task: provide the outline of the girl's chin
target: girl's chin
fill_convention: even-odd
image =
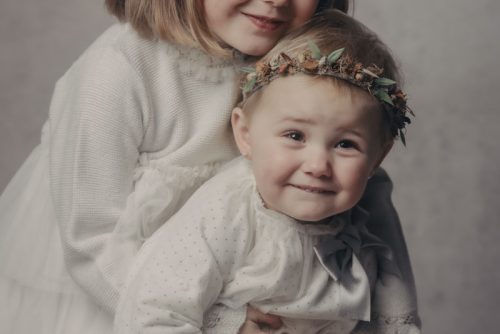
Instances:
[[[250,56],[252,56],[259,57],[264,55],[269,51],[271,50],[274,45],[274,43],[269,42],[264,44],[262,43],[257,43],[254,45],[246,43],[247,44],[241,45],[234,45],[233,47],[243,54]]]

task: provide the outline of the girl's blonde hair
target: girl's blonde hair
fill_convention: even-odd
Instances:
[[[222,56],[229,56],[233,52],[224,47],[210,32],[205,21],[202,0],[105,0],[106,6],[110,13],[117,17],[121,22],[128,22],[143,36],[147,38],[156,38],[190,47],[198,47],[213,55]],[[349,0],[320,0],[316,12],[320,12],[326,9],[335,8],[344,12],[347,12],[349,8]]]

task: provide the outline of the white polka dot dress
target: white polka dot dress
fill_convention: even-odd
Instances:
[[[239,158],[232,162],[220,173],[203,185],[173,217],[162,226],[145,244],[136,259],[118,308],[115,323],[115,333],[202,333],[203,314],[216,303],[225,305],[231,309],[244,309],[248,303],[262,311],[283,317],[288,333],[350,333],[359,320],[369,320],[370,308],[370,291],[376,271],[375,259],[371,250],[363,251],[352,259],[352,270],[359,281],[354,288],[344,285],[342,280],[334,277],[327,271],[316,253],[316,247],[320,239],[336,239],[347,223],[339,218],[328,225],[302,224],[284,215],[265,208],[255,188],[254,180],[246,160]]]

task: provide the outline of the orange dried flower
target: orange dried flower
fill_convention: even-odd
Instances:
[[[319,64],[317,60],[313,59],[306,59],[303,64],[304,69],[310,72],[313,72],[317,70]]]
[[[269,65],[261,62],[257,62],[259,63],[256,63],[255,68],[258,75],[263,77],[264,76],[268,75],[270,73],[270,69],[271,70]]]

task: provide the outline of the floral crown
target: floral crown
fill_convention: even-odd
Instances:
[[[257,62],[254,67],[245,67],[241,70],[248,74],[242,78],[243,101],[258,90],[280,76],[292,75],[298,73],[303,73],[311,75],[331,76],[348,82],[367,91],[379,101],[389,120],[391,135],[395,138],[398,134],[405,146],[406,144],[404,132],[406,125],[411,123],[408,113],[414,116],[412,110],[408,107],[406,94],[398,87],[396,82],[388,78],[382,77],[383,69],[375,65],[364,67],[362,63],[356,61],[344,53],[344,48],[333,51],[328,56],[322,55],[317,45],[310,41],[309,48],[293,58],[284,53],[280,53],[277,57],[266,63],[261,61]]]

